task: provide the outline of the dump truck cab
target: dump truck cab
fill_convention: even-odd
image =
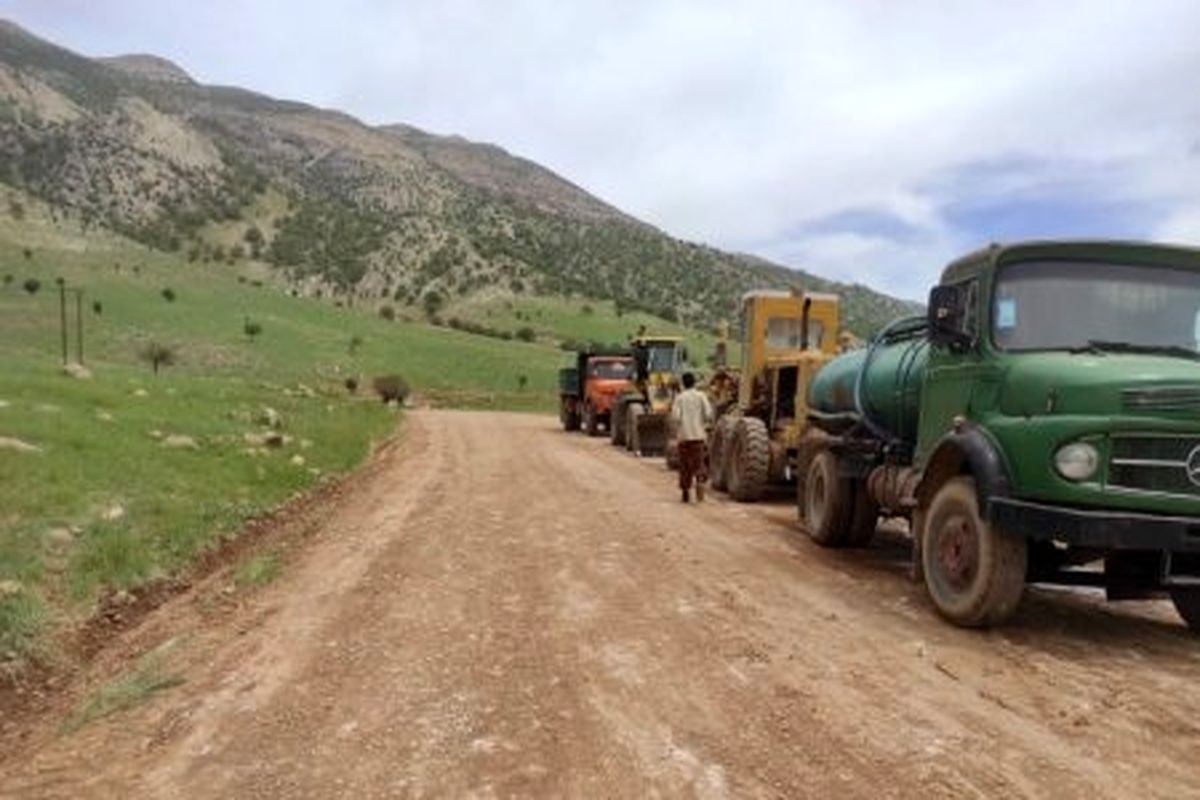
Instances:
[[[576,353],[575,365],[560,370],[560,419],[566,431],[584,429],[589,436],[598,435],[601,428],[611,428],[611,411],[618,398],[634,386],[636,371],[636,363],[633,354],[627,350],[607,351],[586,350]]]
[[[959,625],[994,625],[1013,612],[1027,581],[1103,587],[1113,600],[1169,594],[1189,625],[1200,628],[1200,251],[1144,242],[1032,242],[988,247],[951,263],[931,293],[927,318],[895,326],[860,355],[843,356],[821,372],[810,393],[811,415],[834,436],[825,470],[814,458],[809,496],[800,499],[813,538],[839,541],[833,521],[845,525],[859,506],[912,517],[916,566],[939,612]],[[843,492],[829,491],[830,481],[846,481]]]
[[[793,476],[800,441],[809,424],[807,409],[807,386],[816,371],[839,352],[840,303],[837,295],[799,291],[757,290],[743,295],[741,303],[741,358],[737,402],[716,424],[709,438],[710,472],[715,489],[728,490],[737,501],[756,501],[770,483],[787,482]]]

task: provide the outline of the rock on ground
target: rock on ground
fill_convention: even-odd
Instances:
[[[38,446],[15,437],[0,436],[0,450],[12,450],[17,452],[32,453],[42,452],[42,448]]]

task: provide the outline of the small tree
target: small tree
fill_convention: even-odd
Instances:
[[[103,312],[103,306],[101,301],[97,300],[92,302],[92,309],[95,315],[100,316]]]
[[[390,374],[374,378],[373,387],[376,393],[384,403],[394,402],[401,403],[407,398],[410,390],[408,385],[402,377],[396,374]]]
[[[524,326],[515,331],[515,337],[519,340],[525,342],[533,342],[536,337],[536,333],[532,327]]]
[[[354,334],[350,339],[348,345],[348,351],[350,355],[354,356],[364,343],[363,339],[360,335]]]
[[[41,284],[39,280],[35,278],[27,278],[23,284],[23,289],[31,296],[35,294],[39,291]]]
[[[262,325],[246,316],[243,325],[243,332],[251,343],[262,333]]]
[[[162,296],[167,302],[172,303],[176,300],[176,294],[174,290],[169,287],[162,289],[161,294]]]
[[[422,300],[422,306],[427,316],[434,317],[441,309],[445,302],[444,296],[436,290],[430,290],[423,295]]]
[[[524,374],[517,375],[518,391],[524,391],[528,383],[528,377]]]
[[[394,307],[390,305],[384,305],[379,308],[379,316],[386,321],[394,321],[396,317],[396,313]]]
[[[27,260],[32,259],[33,255],[33,249],[26,247],[22,251],[23,255]]]
[[[139,357],[151,366],[155,375],[157,375],[161,367],[171,366],[175,364],[177,356],[175,349],[159,342],[148,342],[139,353]]]
[[[11,274],[5,274],[3,277],[3,282],[5,286],[12,284],[14,280],[14,276]]]
[[[356,394],[359,384],[358,376],[350,376],[345,378],[343,383],[349,394]]]

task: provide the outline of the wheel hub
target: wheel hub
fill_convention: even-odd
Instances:
[[[939,533],[938,546],[938,563],[949,585],[956,590],[961,590],[970,586],[977,574],[979,554],[977,533],[971,521],[963,515],[955,515],[946,520]]]

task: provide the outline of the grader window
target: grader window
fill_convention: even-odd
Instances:
[[[802,320],[794,318],[770,318],[767,324],[767,346],[772,349],[799,349],[802,344]],[[817,349],[821,348],[824,332],[824,325],[819,321],[810,319],[809,330],[808,347]]]
[[[798,375],[798,367],[782,367],[777,375],[773,414],[773,422],[777,425],[786,420],[793,420],[795,416],[795,397],[797,389]]]

